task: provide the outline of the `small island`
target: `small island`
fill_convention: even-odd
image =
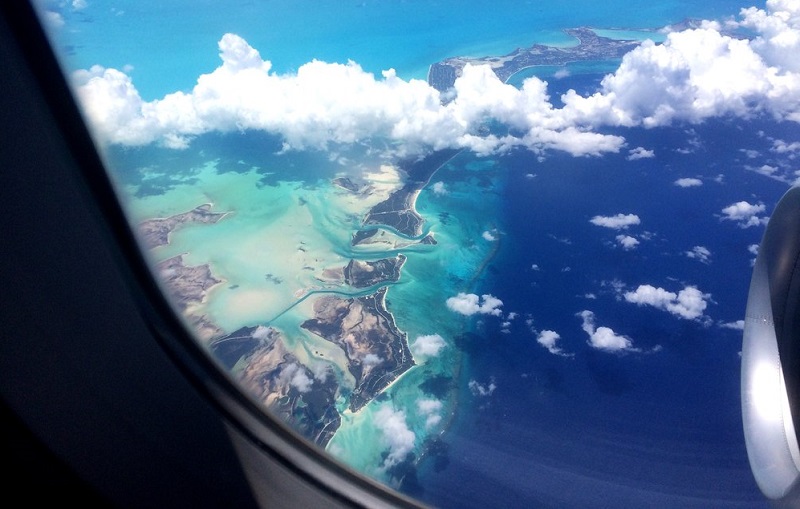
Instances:
[[[344,281],[351,286],[358,288],[364,288],[388,282],[395,282],[399,280],[401,269],[406,260],[406,255],[399,254],[394,258],[389,258],[371,262],[352,259],[344,269],[343,272]]]

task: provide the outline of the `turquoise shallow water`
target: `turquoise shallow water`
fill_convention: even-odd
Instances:
[[[657,28],[689,17],[708,18],[733,15],[750,3],[739,1],[694,2],[687,0],[653,2],[633,8],[624,0],[602,2],[549,0],[472,0],[465,2],[406,0],[311,0],[258,2],[232,1],[222,6],[211,0],[176,0],[168,2],[147,1],[92,4],[83,10],[60,8],[66,25],[54,32],[58,45],[65,50],[69,69],[88,68],[94,64],[121,69],[131,65],[135,82],[145,100],[157,99],[168,93],[191,88],[199,75],[212,71],[219,63],[215,46],[224,33],[233,32],[245,38],[280,73],[290,72],[313,59],[344,63],[351,59],[373,74],[394,67],[403,79],[424,78],[430,63],[456,55],[478,56],[501,54],[536,43],[568,44],[573,41],[560,30],[578,26],[627,29]]]
[[[566,156],[552,158],[546,167],[531,153],[492,158],[463,153],[437,171],[417,199],[417,209],[438,241],[437,246],[353,249],[349,241],[368,207],[331,186],[333,177],[346,176],[391,187],[398,184],[397,174],[377,172],[386,161],[363,147],[280,154],[280,139],[256,133],[205,134],[181,152],[161,148],[111,149],[109,158],[132,221],[168,216],[207,202],[233,215],[216,225],[189,226],[176,233],[171,244],[152,253],[156,261],[183,253],[190,264],[209,263],[224,281],[204,310],[225,331],[269,323],[287,332],[289,346],[323,345],[298,327],[314,300],[328,290],[296,266],[337,267],[351,258],[374,259],[404,253],[409,256],[401,280],[387,291],[387,307],[411,342],[422,336],[440,335],[445,345],[438,355],[418,355],[416,365],[359,414],[344,412],[342,425],[327,450],[359,469],[440,506],[467,507],[451,495],[468,478],[473,505],[488,506],[492,490],[501,490],[519,507],[530,501],[552,506],[560,484],[590,478],[588,486],[612,492],[622,473],[592,470],[612,448],[612,467],[636,480],[636,471],[648,467],[635,457],[653,457],[647,436],[622,415],[643,404],[654,421],[661,416],[652,394],[670,402],[662,412],[671,415],[685,404],[698,423],[669,438],[678,450],[667,462],[683,464],[693,458],[692,437],[709,438],[708,427],[721,424],[701,408],[707,401],[698,396],[680,400],[658,385],[657,376],[672,377],[687,363],[703,397],[711,394],[698,365],[711,359],[714,372],[729,377],[736,365],[736,333],[714,336],[725,355],[695,355],[679,341],[658,361],[610,359],[590,354],[564,361],[545,352],[535,342],[531,327],[564,330],[564,344],[578,350],[587,344],[575,316],[577,300],[616,277],[599,269],[626,266],[621,256],[599,256],[595,271],[580,253],[553,247],[589,244],[597,239],[584,229],[591,214],[617,212],[600,207],[605,196],[616,205],[626,202],[630,181],[621,175],[598,197],[591,171],[608,176],[628,164],[641,177],[641,167],[610,155],[607,168]],[[217,42],[226,31],[240,34],[280,73],[289,73],[313,59],[335,62],[355,61],[373,74],[394,67],[401,78],[424,78],[429,64],[446,57],[500,54],[534,43],[573,44],[560,30],[577,26],[599,27],[625,37],[691,17],[717,17],[735,14],[746,3],[671,1],[630,8],[629,2],[492,1],[480,2],[365,1],[219,2],[198,1],[90,3],[86,8],[59,7],[64,25],[52,32],[69,71],[97,64],[127,71],[145,101],[193,87],[198,77],[218,67]],[[724,452],[720,438],[702,442],[708,468],[662,469],[672,477],[656,490],[697,495],[704,479],[735,484],[744,507],[759,507],[736,432],[726,420],[720,434],[737,454]],[[511,78],[512,85],[533,74],[551,81],[552,91],[590,90],[617,62],[590,62],[555,68],[531,68]],[[502,315],[468,319],[454,314],[443,303],[459,292],[496,294],[505,301]],[[648,317],[629,321],[655,344],[683,335],[697,339],[702,332]],[[747,272],[746,246],[759,238],[742,231],[713,241],[734,252],[728,266]],[[678,176],[702,174],[707,183],[714,179],[714,158],[698,162],[671,160],[667,167]],[[677,262],[652,262],[669,282],[701,277]],[[615,328],[631,319],[609,299],[593,306],[599,317],[616,319]],[[703,240],[684,241],[678,228],[656,245],[686,250]],[[448,454],[432,454],[414,470],[413,462],[437,436]],[[637,142],[645,146],[656,143],[649,136],[673,136],[686,145],[688,136],[679,131],[641,134]],[[532,490],[514,490],[531,472],[551,480]],[[543,459],[515,463],[518,450],[540,452]],[[771,182],[757,191],[768,202],[783,184]],[[385,458],[395,452],[409,460],[387,471]],[[635,192],[647,205],[648,179],[641,179]],[[720,480],[715,468],[727,462],[733,481]],[[549,191],[542,197],[524,186],[541,183]],[[665,496],[656,506],[673,508],[676,500]],[[568,179],[553,175],[560,169],[575,169]],[[647,253],[650,262],[663,255],[664,247]],[[303,301],[294,292],[314,287]],[[741,292],[741,287],[723,288],[718,294]],[[689,394],[691,384],[669,387]],[[721,391],[730,396],[731,384],[719,383]],[[732,322],[741,315],[733,310],[724,319]],[[558,228],[573,221],[577,232]],[[653,478],[643,474],[639,479],[653,487]],[[568,497],[578,508],[585,498]],[[623,444],[625,432],[636,438]]]

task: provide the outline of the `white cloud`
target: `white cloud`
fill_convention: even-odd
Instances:
[[[426,417],[425,426],[426,429],[430,429],[440,423],[442,418],[439,412],[441,411],[443,405],[441,401],[430,399],[421,399],[417,401],[417,408],[419,414]]]
[[[176,92],[149,102],[142,99],[129,76],[117,70],[96,66],[73,74],[77,93],[98,138],[103,142],[130,145],[141,145],[156,142],[175,148],[185,148],[194,136],[211,131],[262,130],[283,136],[288,149],[325,148],[331,143],[351,143],[372,138],[382,138],[402,142],[407,153],[446,148],[468,148],[480,154],[504,151],[521,145],[535,152],[551,149],[566,151],[574,155],[598,155],[607,151],[617,152],[625,141],[621,137],[595,133],[565,122],[549,102],[544,81],[529,78],[520,89],[502,82],[487,65],[467,65],[454,85],[455,99],[444,104],[438,91],[422,80],[401,80],[391,68],[377,78],[354,62],[344,64],[313,61],[300,66],[295,74],[279,75],[271,71],[272,65],[238,35],[227,33],[218,41],[222,65],[210,73],[200,76],[190,93]],[[500,122],[523,134],[502,136],[480,134],[480,128],[488,118]]]
[[[373,353],[367,353],[362,360],[362,365],[370,367],[375,366],[383,362],[383,359],[377,355]]]
[[[560,69],[554,73],[553,77],[556,79],[562,79],[570,76],[571,75],[570,71],[566,68],[562,68],[564,69]]]
[[[548,350],[552,354],[564,356],[569,356],[556,344],[561,337],[557,332],[550,330],[545,330],[538,333],[537,342]]]
[[[314,380],[307,375],[304,368],[296,363],[289,363],[291,364],[284,365],[280,373],[279,378],[284,384],[288,384],[296,388],[299,392],[304,393],[309,392],[313,384]]]
[[[766,11],[753,8],[743,10],[740,25],[752,30],[755,36],[752,40],[737,39],[720,33],[714,23],[706,23],[700,28],[671,33],[661,45],[648,40],[624,56],[618,71],[603,78],[600,92],[585,98],[571,91],[564,96],[565,108],[578,121],[626,126],[652,126],[665,125],[676,120],[699,122],[709,117],[726,115],[749,116],[758,112],[767,112],[779,119],[800,120],[800,62],[793,56],[800,52],[800,4],[793,0],[769,0]]]
[[[63,27],[65,23],[64,19],[60,13],[53,11],[45,10],[40,14],[45,24],[49,27],[55,29]]]
[[[458,313],[469,316],[477,313],[484,314],[489,314],[495,316],[501,316],[502,312],[500,308],[503,304],[501,300],[489,294],[483,294],[480,298],[475,294],[459,293],[457,296],[448,298],[446,304],[449,309]]]
[[[702,186],[702,180],[695,178],[680,178],[673,183],[677,186],[685,188],[689,187],[693,187]]]
[[[495,236],[492,232],[486,231],[485,230],[482,234],[482,237],[486,240],[491,242],[497,240]]]
[[[81,10],[86,8],[87,6],[88,8],[88,3],[84,0],[72,0],[72,5],[73,9],[77,10]]]
[[[640,241],[633,237],[626,235],[616,235],[616,241],[626,250],[631,250],[636,248],[640,243]]]
[[[402,462],[413,449],[416,438],[414,432],[409,429],[406,423],[406,417],[405,412],[399,410],[395,411],[390,404],[383,404],[373,415],[373,422],[382,434],[382,441],[389,449],[389,453],[384,462],[383,467],[388,468]]]
[[[649,285],[641,285],[634,291],[625,292],[624,297],[627,302],[639,305],[648,305],[666,311],[683,319],[696,319],[702,316],[707,306],[707,302],[711,294],[703,293],[694,286],[688,286],[676,293],[668,291],[662,288]]]
[[[468,382],[468,386],[470,390],[473,395],[478,396],[485,397],[490,395],[496,390],[497,386],[494,379],[490,379],[489,384],[482,384],[473,379]]]
[[[711,252],[706,247],[702,246],[695,246],[689,251],[685,252],[686,256],[690,258],[696,259],[701,262],[706,264],[710,263]]]
[[[357,63],[328,63],[315,60],[299,67],[295,73],[280,75],[271,71],[271,64],[237,34],[224,34],[219,42],[221,66],[199,77],[192,91],[172,93],[153,101],[143,101],[128,74],[98,66],[74,73],[76,91],[99,140],[131,146],[157,142],[175,148],[185,148],[194,136],[211,131],[262,130],[282,136],[290,149],[325,148],[331,143],[350,143],[375,137],[400,142],[407,152],[446,148],[467,148],[481,155],[523,146],[541,156],[547,150],[561,150],[577,156],[619,152],[625,144],[624,137],[596,132],[607,126],[656,126],[679,122],[698,123],[710,117],[728,115],[748,117],[765,112],[777,119],[800,122],[800,22],[800,4],[795,0],[768,0],[764,9],[746,8],[728,25],[745,27],[753,37],[739,40],[721,33],[719,23],[702,23],[699,28],[670,33],[661,45],[648,40],[624,56],[618,69],[604,78],[597,93],[584,97],[571,89],[561,97],[562,109],[552,105],[545,82],[535,77],[527,78],[520,89],[502,82],[487,65],[465,65],[451,92],[453,99],[447,102],[423,80],[401,80],[390,68],[377,77],[364,71]],[[510,135],[484,134],[480,127],[490,120],[509,128]],[[631,158],[650,157],[649,151],[638,146],[628,153]],[[55,13],[43,13],[51,22],[64,23]]]
[[[621,213],[614,216],[596,216],[591,219],[590,222],[595,225],[613,229],[626,229],[630,226],[640,224],[640,218],[634,214],[623,214]]]
[[[254,339],[263,340],[268,339],[272,329],[263,325],[259,325],[252,331],[251,335]]]
[[[327,381],[328,376],[332,374],[332,366],[326,362],[316,361],[311,361],[309,368],[312,372],[315,379],[323,383]]]
[[[414,356],[421,356],[436,357],[446,345],[445,341],[439,334],[428,335],[418,336],[410,346],[410,348]]]
[[[611,328],[605,327],[596,327],[595,322],[595,316],[593,312],[585,310],[577,314],[583,320],[582,328],[589,336],[588,343],[594,348],[605,351],[614,352],[628,350],[633,350],[631,339],[626,336],[616,334]]]
[[[745,201],[740,201],[722,209],[722,220],[728,220],[736,222],[740,228],[746,228],[766,224],[769,218],[757,216],[765,211],[765,205],[760,203],[755,205]]]
[[[744,320],[736,320],[738,321],[730,322],[722,322],[718,325],[723,328],[727,328],[737,330],[744,330],[744,326],[745,324]]]
[[[654,151],[646,149],[642,147],[637,147],[630,150],[626,160],[635,160],[655,157]]]
[[[781,154],[789,153],[791,154],[800,151],[800,141],[791,142],[787,142],[783,140],[774,140],[773,143],[772,151]]]
[[[439,196],[447,194],[448,192],[444,183],[444,182],[439,181],[434,183],[431,188],[435,195]]]

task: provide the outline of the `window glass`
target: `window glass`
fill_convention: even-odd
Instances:
[[[703,2],[560,1],[274,0],[270,2],[39,0],[39,12],[108,168],[124,208],[159,279],[200,344],[264,408],[332,455],[374,479],[437,507],[768,507],[751,474],[742,431],[739,371],[745,304],[756,249],[775,203],[800,175],[800,8],[796,2],[731,0]]]

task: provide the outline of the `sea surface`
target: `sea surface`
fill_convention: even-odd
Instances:
[[[330,453],[372,476],[437,507],[626,507],[767,508],[750,474],[741,427],[739,381],[741,330],[730,325],[743,319],[752,260],[764,228],[742,228],[721,218],[720,210],[740,200],[767,204],[767,215],[789,185],[752,170],[777,161],[766,159],[773,139],[800,139],[797,125],[723,119],[690,126],[607,130],[625,136],[629,146],[652,149],[657,157],[629,160],[627,151],[593,158],[551,152],[544,157],[523,150],[482,158],[464,150],[436,171],[415,204],[437,246],[354,248],[349,240],[370,207],[402,183],[402,175],[365,146],[338,146],[334,152],[282,152],[280,138],[259,132],[209,133],[193,139],[188,149],[110,147],[105,155],[132,223],[184,212],[204,203],[233,215],[214,225],[188,225],[151,254],[157,261],[184,253],[186,264],[207,264],[225,281],[203,311],[228,333],[244,325],[269,324],[286,331],[290,342],[315,341],[296,326],[309,313],[314,294],[292,305],[295,288],[311,286],[297,268],[344,266],[349,258],[373,259],[407,253],[401,279],[388,290],[387,307],[409,339],[438,334],[447,343],[438,355],[425,355],[379,398],[356,415],[343,411],[343,425],[328,445]],[[192,88],[198,77],[218,67],[217,41],[228,31],[244,37],[278,73],[291,73],[308,61],[356,62],[374,75],[393,67],[402,79],[425,79],[429,64],[447,57],[499,55],[536,43],[567,46],[576,43],[560,30],[584,25],[604,30],[601,35],[664,40],[655,29],[690,18],[722,19],[751,4],[734,1],[665,1],[631,8],[629,0],[598,2],[526,1],[311,0],[219,3],[208,0],[92,2],[81,8],[43,3],[60,13],[63,23],[51,32],[67,72],[98,65],[127,71],[145,101]],[[703,320],[683,320],[661,310],[625,302],[621,294],[646,283],[676,293],[689,284],[711,295]],[[531,74],[546,80],[554,99],[571,88],[588,95],[618,62],[605,61],[525,70],[508,81],[516,86]],[[584,311],[593,313],[595,327],[608,327],[630,339],[633,348],[621,353],[602,352],[589,346]],[[501,299],[500,312],[463,317],[449,310],[443,303],[460,292]],[[342,175],[376,185],[372,201],[358,201],[331,182]],[[596,226],[591,218],[634,212],[642,221],[624,232]],[[557,331],[559,351],[553,353],[536,341],[541,331]],[[624,233],[641,240],[635,249],[623,249],[616,237]],[[386,432],[393,426],[413,442],[409,449]],[[387,472],[384,459],[395,451],[404,459]],[[696,178],[702,185],[681,188],[673,183],[680,178]],[[686,255],[699,245],[711,252],[709,259]],[[335,358],[334,349],[320,340],[312,346]]]

